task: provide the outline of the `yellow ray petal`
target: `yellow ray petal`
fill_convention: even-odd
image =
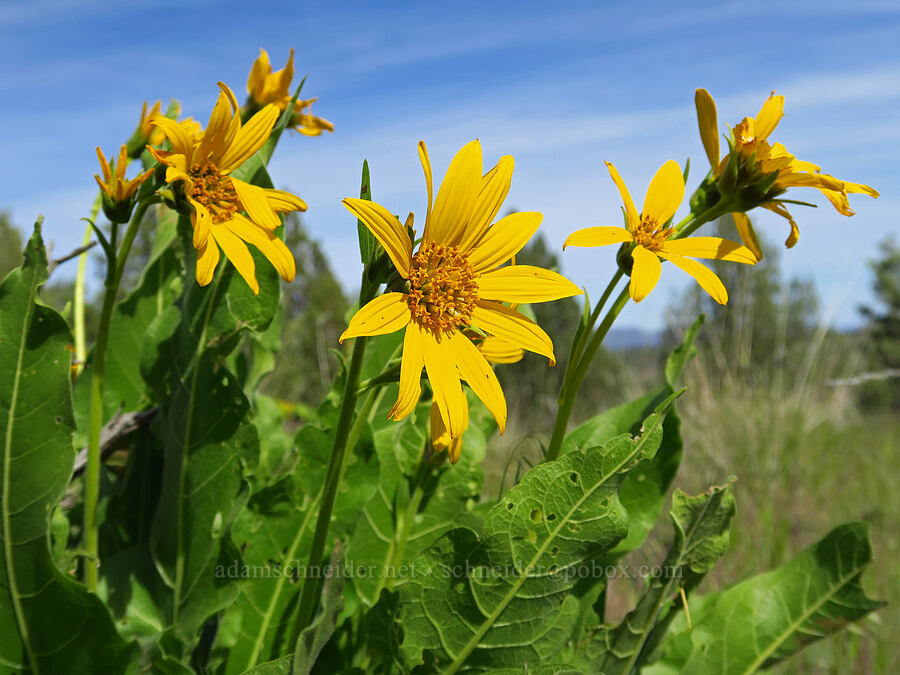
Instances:
[[[511,343],[499,338],[489,336],[483,340],[479,346],[480,350],[487,360],[492,363],[515,363],[519,361],[523,358],[523,350],[519,347]]]
[[[728,295],[726,290],[720,279],[716,276],[714,272],[701,263],[690,259],[675,255],[669,255],[661,252],[662,256],[668,260],[695,279],[702,288],[718,303],[724,305],[727,303]]]
[[[272,129],[279,115],[278,107],[271,103],[255,114],[243,127],[239,129],[220,160],[219,169],[224,173],[230,172],[241,165],[261,148],[268,139]]]
[[[745,213],[735,211],[732,215],[736,228],[742,241],[753,253],[758,260],[762,260],[763,253],[754,229],[749,218]]]
[[[514,165],[513,157],[508,155],[500,158],[498,164],[494,167],[483,177],[480,191],[467,229],[459,244],[462,251],[468,250],[480,240],[498,213],[509,191]]]
[[[197,282],[201,286],[206,286],[212,281],[215,271],[220,259],[220,254],[218,246],[213,238],[209,237],[206,241],[206,245],[199,249],[197,253],[197,261],[195,274]]]
[[[231,220],[222,224],[240,238],[259,249],[285,281],[292,282],[296,273],[296,265],[293,255],[281,239],[272,232],[260,227],[240,214],[236,214]]]
[[[424,351],[422,330],[416,322],[410,322],[406,328],[404,338],[402,355],[398,398],[389,414],[389,419],[400,420],[410,414],[415,407],[421,395],[421,373],[424,366]]]
[[[695,91],[695,102],[701,139],[711,166],[716,167],[719,161],[719,139],[717,127],[717,113],[715,103],[708,91],[702,88]]]
[[[356,198],[344,198],[343,203],[348,210],[364,222],[385,250],[397,269],[404,278],[408,278],[412,253],[412,243],[406,230],[396,217],[385,208],[378,203]]]
[[[262,97],[265,85],[266,77],[272,70],[268,54],[265,49],[260,48],[260,55],[252,65],[247,84],[247,89],[253,98],[258,102]]]
[[[863,184],[844,181],[843,183],[845,192],[850,193],[862,193],[874,198],[878,198],[881,194],[874,188]]]
[[[427,203],[425,231],[430,233],[430,226],[433,203],[433,181],[431,165],[426,146],[423,140],[420,140],[418,144],[418,150],[425,177],[427,194]]]
[[[210,215],[206,207],[190,198],[187,199],[193,208],[190,219],[193,227],[192,242],[193,246],[198,250],[206,245],[211,232],[212,220]]]
[[[683,200],[685,187],[682,170],[674,160],[669,160],[661,166],[652,179],[647,191],[641,214],[642,218],[655,218],[660,225],[669,220],[675,213]]]
[[[426,241],[435,241],[451,245],[457,245],[466,231],[481,186],[482,174],[482,151],[479,141],[475,140],[464,146],[453,159],[442,182],[433,207],[430,221],[426,227],[424,236]]]
[[[748,248],[732,241],[716,237],[699,236],[663,242],[662,251],[676,255],[708,259],[713,259],[750,264],[758,263],[758,257]]]
[[[175,121],[165,117],[159,116],[151,119],[149,123],[162,129],[166,136],[172,144],[173,154],[181,154],[188,158],[192,157],[193,149],[193,144],[191,139],[182,127]]]
[[[773,92],[765,102],[754,121],[754,125],[755,135],[758,140],[765,140],[776,127],[783,115],[784,99],[782,95],[775,96]]]
[[[474,344],[466,337],[457,331],[451,336],[450,340],[459,374],[485,405],[491,413],[498,425],[500,433],[504,433],[507,416],[507,406],[503,392],[495,374],[485,358]]]
[[[433,403],[431,407],[430,417],[432,442],[437,452],[447,451],[449,460],[451,464],[456,464],[461,454],[462,444],[462,435],[452,438],[442,419],[437,405]],[[465,408],[464,431],[468,426],[469,419],[468,414],[468,405],[466,404]]]
[[[404,293],[391,292],[377,297],[358,310],[351,320],[348,327],[339,338],[339,343],[350,338],[388,334],[404,328],[410,323],[411,315]]]
[[[799,239],[799,227],[786,207],[782,204],[773,201],[772,203],[762,204],[762,207],[775,213],[788,220],[791,230],[788,237],[785,242],[786,248],[791,248],[796,244]]]
[[[251,220],[266,229],[273,230],[281,226],[281,220],[270,205],[265,192],[262,188],[231,177],[232,184],[244,208]]]
[[[633,267],[629,289],[629,293],[634,302],[640,302],[651,292],[658,282],[661,272],[661,264],[656,254],[639,245],[632,251]]]
[[[781,172],[776,180],[776,184],[782,187],[810,187],[822,190],[826,189],[841,192],[844,190],[844,183],[838,179],[827,174],[795,173],[787,173]]]
[[[609,162],[605,162],[611,176],[620,193],[626,212],[626,222],[629,229],[633,229],[640,223],[640,218],[626,185],[613,164]]]
[[[267,200],[269,204],[276,213],[281,213],[295,211],[307,211],[307,205],[305,201],[297,196],[285,191],[274,189],[263,188]]]
[[[517,311],[495,302],[483,300],[479,300],[473,311],[472,323],[479,328],[512,344],[547,357],[552,365],[556,363],[551,339],[538,325]]]
[[[207,160],[218,161],[227,147],[227,141],[234,117],[233,110],[225,91],[220,91],[202,139],[197,147],[196,156],[201,161]]]
[[[484,299],[515,303],[545,302],[581,294],[582,290],[570,281],[558,273],[538,267],[526,265],[508,265],[483,274],[478,281],[478,297]]]
[[[468,260],[474,271],[481,272],[491,269],[509,260],[520,251],[537,230],[543,218],[542,214],[538,212],[521,212],[511,214],[503,218],[489,228],[470,254]]]
[[[220,247],[225,255],[248,285],[255,295],[259,295],[259,285],[255,273],[255,263],[247,247],[242,240],[226,227],[217,226],[212,229],[212,236]]]
[[[456,351],[452,348],[448,339],[443,339],[439,344],[430,333],[424,332],[422,338],[425,367],[433,393],[433,399],[451,436],[456,437],[461,436],[467,420],[467,402],[461,386],[455,362]]]
[[[586,247],[596,247],[619,243],[629,242],[633,240],[632,234],[623,228],[614,226],[596,226],[581,229],[570,234],[564,242],[563,249],[569,246]]]

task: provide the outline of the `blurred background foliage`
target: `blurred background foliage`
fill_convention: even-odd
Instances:
[[[836,332],[822,319],[817,291],[809,280],[784,278],[779,266],[781,245],[763,240],[765,259],[755,268],[716,262],[711,265],[730,291],[729,305],[721,307],[694,285],[668,307],[666,333],[650,337],[615,328],[609,342],[616,348],[601,352],[594,361],[573,416],[573,424],[646,392],[658,379],[665,357],[700,312],[707,315],[695,358],[684,373],[688,393],[679,404],[686,451],[676,484],[691,494],[736,475],[735,495],[739,509],[728,554],[702,584],[703,593],[783,562],[825,534],[836,521],[861,520],[870,523],[877,561],[868,577],[871,595],[889,600],[890,606],[828,640],[814,645],[778,669],[782,673],[859,673],[900,671],[900,658],[895,647],[900,635],[900,566],[888,562],[900,559],[900,495],[891,471],[900,461],[900,249],[894,241],[883,241],[880,258],[870,262],[877,305],[860,308],[861,328]],[[280,352],[271,371],[260,382],[260,391],[281,404],[294,424],[322,399],[337,371],[338,337],[344,329],[355,289],[343,290],[320,247],[296,213],[286,219],[286,241],[298,262],[295,282],[283,285]],[[559,367],[549,368],[545,359],[529,353],[519,363],[498,368],[511,416],[506,435],[492,438],[485,463],[485,496],[491,500],[539,460],[542,439],[537,430],[550,428],[564,366],[581,310],[581,300],[570,299],[533,306],[532,314],[553,339]],[[0,211],[0,278],[21,262],[22,228]],[[614,579],[608,592],[608,620],[618,620],[641,593],[640,579]],[[144,227],[137,238],[123,282],[123,294],[133,288],[151,253],[151,227]],[[560,269],[559,253],[538,235],[517,258],[518,263]],[[41,297],[71,321],[72,282],[51,278]],[[663,556],[670,542],[657,529],[648,544],[625,561],[633,565],[652,564]],[[101,265],[96,265],[86,312],[88,331],[98,322]],[[719,236],[730,236],[730,223],[716,223]],[[51,259],[69,253],[51,250]]]

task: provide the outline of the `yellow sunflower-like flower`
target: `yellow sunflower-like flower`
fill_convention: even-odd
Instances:
[[[720,160],[716,105],[710,94],[704,89],[697,89],[695,96],[701,138],[721,192],[739,191],[750,196],[752,203],[735,204],[746,209],[759,205],[783,217],[790,223],[791,231],[785,243],[788,248],[795,245],[799,237],[798,226],[783,202],[776,198],[792,187],[811,187],[819,190],[843,216],[852,216],[855,212],[849,207],[848,193],[862,193],[876,198],[880,194],[871,186],[840,180],[822,172],[820,167],[810,162],[799,160],[780,143],[770,144],[769,137],[783,116],[784,96],[771,93],[755,118],[746,117],[732,129],[729,141],[730,153]],[[761,252],[748,218],[740,211],[733,215],[742,239],[761,258]]]
[[[197,250],[196,279],[201,286],[209,285],[220,258],[220,247],[255,294],[259,293],[254,261],[245,242],[257,247],[287,282],[295,277],[295,262],[292,254],[274,232],[281,224],[279,213],[306,210],[306,203],[286,191],[262,188],[237,179],[229,175],[256,152],[267,140],[279,113],[276,106],[266,106],[242,125],[235,96],[225,84],[219,83],[221,91],[204,134],[190,136],[182,124],[164,117],[155,117],[153,123],[162,128],[172,145],[171,153],[149,148],[155,158],[167,167],[166,182],[180,184],[185,198],[191,207],[194,246]]]
[[[424,233],[416,253],[406,228],[388,209],[376,203],[359,199],[344,199],[345,206],[368,227],[386,251],[403,282],[399,288],[373,299],[356,313],[340,339],[385,334],[405,329],[398,398],[389,416],[399,420],[410,414],[421,395],[420,377],[423,366],[428,375],[438,413],[452,439],[458,439],[467,425],[467,404],[460,382],[465,381],[491,412],[503,433],[507,414],[504,394],[487,360],[464,331],[471,326],[487,334],[542,355],[555,364],[552,341],[537,324],[502,302],[543,302],[580,294],[581,290],[559,274],[529,265],[503,266],[527,243],[542,221],[541,213],[527,212],[513,213],[492,224],[509,190],[514,162],[511,156],[502,157],[495,167],[482,176],[482,149],[477,139],[463,147],[452,161],[432,206],[432,170],[424,142],[419,142],[419,152],[425,175],[428,200]]]
[[[624,204],[627,228],[612,226],[589,227],[572,233],[564,242],[564,246],[594,247],[612,244],[631,243],[633,264],[629,289],[630,296],[636,303],[642,300],[655,288],[661,273],[661,259],[667,260],[694,278],[702,288],[721,304],[727,303],[727,292],[719,278],[707,267],[691,258],[717,259],[755,265],[758,260],[751,250],[734,242],[716,237],[692,237],[680,239],[670,238],[677,233],[667,224],[682,203],[685,187],[682,171],[675,161],[669,160],[657,171],[648,188],[642,210],[638,212],[627,188],[614,166],[606,161],[609,172],[619,191]]]
[[[257,108],[270,104],[277,105],[280,111],[285,110],[291,99],[290,87],[294,72],[294,50],[290,49],[290,56],[284,68],[274,73],[266,50],[260,48],[260,55],[252,65],[247,85],[249,96]],[[331,122],[311,114],[308,109],[318,98],[295,101],[292,119],[288,127],[308,136],[319,136],[324,131],[333,132],[334,126]]]
[[[139,186],[154,173],[154,169],[147,170],[130,180],[124,179],[128,160],[127,146],[122,144],[117,162],[107,161],[100,147],[95,148],[103,175],[103,180],[98,174],[94,176],[103,194],[103,203],[104,211],[110,221],[122,223],[128,221],[133,205],[134,197]]]

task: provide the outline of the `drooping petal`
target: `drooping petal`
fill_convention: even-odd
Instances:
[[[244,208],[251,220],[266,229],[273,230],[281,226],[281,220],[270,205],[264,189],[237,179],[230,177],[231,182]]]
[[[451,436],[456,437],[460,436],[467,423],[467,402],[461,386],[455,360],[457,351],[452,346],[450,340],[444,339],[439,343],[430,333],[424,332],[422,338],[425,367],[433,393],[433,399]]]
[[[296,272],[296,265],[293,255],[285,244],[276,234],[260,227],[240,214],[236,214],[233,218],[222,224],[237,236],[258,249],[269,261],[284,280],[290,283],[294,279]]]
[[[475,345],[461,333],[455,332],[450,339],[450,343],[453,349],[459,374],[489,410],[497,423],[501,434],[504,433],[507,416],[507,407],[504,395],[501,387],[494,372],[484,357]]]
[[[307,211],[307,205],[305,201],[297,196],[285,191],[274,189],[262,188],[269,204],[276,213],[281,213],[295,211]]]
[[[717,302],[723,305],[727,303],[728,295],[726,290],[721,281],[714,272],[701,263],[693,260],[676,255],[671,255],[661,252],[660,254],[675,265],[695,279],[702,288]]]
[[[791,173],[781,172],[776,181],[777,185],[783,187],[810,187],[822,190],[834,190],[840,192],[844,191],[844,182],[827,174],[803,173]]]
[[[568,246],[587,247],[596,247],[619,243],[629,242],[633,240],[632,234],[624,228],[613,226],[597,226],[580,229],[574,232],[568,236],[563,245],[564,251]]]
[[[424,351],[422,329],[416,322],[410,322],[406,328],[404,338],[400,374],[398,398],[389,414],[389,418],[395,420],[403,419],[412,412],[418,402],[421,395],[421,373],[424,366]]]
[[[191,221],[193,229],[192,240],[193,246],[198,250],[206,245],[211,232],[212,220],[209,212],[206,207],[190,198],[188,198],[188,202],[193,206],[193,210],[191,214]]]
[[[652,179],[647,191],[641,214],[642,218],[654,218],[661,225],[673,216],[682,202],[684,195],[685,185],[682,171],[677,162],[670,160],[661,166]]]
[[[735,225],[742,242],[751,250],[757,259],[761,261],[763,257],[763,253],[754,229],[748,216],[742,212],[736,212],[732,214]]]
[[[470,253],[468,260],[474,271],[481,272],[491,269],[508,261],[521,250],[537,230],[543,218],[542,214],[538,212],[519,212],[506,216],[493,225],[481,239]]]
[[[629,286],[629,293],[634,302],[640,302],[651,292],[658,282],[661,272],[661,264],[657,254],[638,244],[632,252],[633,264],[631,279]]]
[[[754,121],[755,135],[758,140],[765,140],[776,127],[783,115],[784,100],[784,96],[780,95],[776,96],[773,92],[765,102]]]
[[[492,363],[515,363],[521,360],[524,354],[522,348],[515,345],[500,338],[489,336],[483,340],[479,346],[480,350],[487,360]]]
[[[478,280],[478,297],[484,299],[520,303],[545,302],[581,294],[582,290],[560,274],[540,267],[525,265],[510,265],[484,273]]]
[[[754,264],[759,261],[758,257],[748,248],[732,241],[716,237],[699,236],[667,241],[663,243],[662,250],[675,255],[692,257],[696,258],[713,259],[750,264]]]
[[[191,139],[182,127],[175,121],[163,116],[159,116],[151,119],[150,124],[162,129],[166,136],[172,144],[173,154],[180,154],[191,158],[193,151],[193,144]]]
[[[607,161],[605,163],[613,180],[619,191],[626,211],[626,221],[628,228],[633,230],[640,222],[640,218],[627,187],[613,164]]]
[[[377,297],[358,310],[351,320],[347,328],[339,338],[339,342],[356,337],[389,334],[406,327],[411,322],[411,314],[404,294],[396,292],[390,292]]]
[[[228,228],[219,226],[211,229],[212,236],[220,247],[225,255],[248,285],[255,295],[259,295],[259,285],[255,273],[255,263],[245,243]]]
[[[356,198],[344,198],[343,203],[348,210],[364,222],[375,237],[384,248],[396,268],[404,278],[408,278],[412,253],[412,243],[406,230],[396,217],[385,208],[378,203]]]
[[[197,281],[200,286],[206,286],[212,281],[215,271],[220,259],[220,254],[218,246],[214,238],[210,237],[206,239],[206,245],[197,250],[197,261],[195,274]]]
[[[514,158],[508,155],[500,158],[496,166],[487,173],[483,177],[480,191],[467,229],[459,244],[461,250],[466,251],[473,247],[482,237],[490,226],[499,211],[509,191],[514,167]]]
[[[456,154],[449,167],[439,189],[433,208],[430,221],[427,225],[424,236],[426,241],[435,241],[450,245],[457,245],[465,232],[475,205],[475,201],[480,190],[482,177],[482,152],[480,142],[476,140],[467,144]]]
[[[237,132],[234,138],[221,158],[219,168],[221,172],[226,173],[236,169],[260,149],[268,139],[272,129],[279,115],[278,107],[270,103],[257,113],[242,127]]]
[[[785,242],[786,248],[791,248],[796,244],[799,239],[799,227],[786,207],[782,204],[775,202],[762,204],[762,207],[775,213],[788,220],[791,230],[789,235]]]
[[[431,164],[426,145],[422,139],[418,144],[418,150],[425,177],[427,194],[427,203],[425,231],[430,233],[430,226],[433,203],[433,181]]]
[[[717,127],[717,113],[715,103],[708,91],[702,88],[695,91],[695,102],[701,139],[711,166],[716,167],[719,162],[719,139]]]
[[[495,302],[483,300],[479,300],[473,310],[472,321],[473,325],[496,337],[500,338],[512,344],[547,357],[552,365],[556,363],[551,339],[538,325],[517,311]]]
[[[455,438],[451,437],[449,431],[444,423],[437,405],[433,403],[431,407],[430,417],[432,442],[437,453],[447,450],[449,460],[451,464],[457,463],[461,454],[462,444],[462,435]],[[465,423],[463,431],[468,427],[468,404],[465,407]]]

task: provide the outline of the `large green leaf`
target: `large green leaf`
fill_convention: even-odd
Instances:
[[[39,303],[38,291],[47,279],[47,258],[38,223],[26,249],[22,268],[12,271],[0,286],[0,378],[0,425],[3,441],[0,492],[0,541],[3,551],[0,564],[0,661],[5,669],[50,673],[75,672],[123,673],[135,652],[135,646],[124,642],[116,632],[108,613],[98,598],[55,567],[50,550],[50,517],[70,478],[74,461],[71,439],[73,427],[68,345],[72,337],[63,319],[53,310]]]
[[[871,562],[871,547],[868,537],[868,526],[862,523],[851,523],[840,526],[780,568],[751,578],[721,592],[692,598],[689,604],[694,629],[689,630],[680,616],[673,624],[670,636],[660,648],[661,660],[649,668],[647,672],[664,673],[747,675],[786,659],[811,643],[826,637],[885,604],[866,597],[861,585],[861,574]]]
[[[724,554],[728,545],[730,524],[736,509],[730,483],[723,488],[713,487],[705,493],[693,498],[678,490],[674,493],[671,514],[675,535],[670,551],[658,575],[653,577],[634,610],[606,637],[607,649],[605,656],[600,662],[592,665],[608,675],[638,673],[640,666],[652,649],[654,641],[664,632],[681,601],[675,594],[682,588],[687,592],[696,587],[707,573]]]
[[[482,669],[540,663],[559,653],[567,642],[578,619],[579,601],[569,593],[579,576],[593,573],[586,562],[613,549],[628,533],[628,516],[617,495],[624,479],[634,467],[653,458],[662,440],[662,420],[670,399],[646,419],[641,435],[635,438],[625,433],[602,446],[573,451],[554,461],[536,466],[488,512],[481,537],[464,527],[451,530],[415,560],[408,581],[398,589],[402,607],[398,622],[404,633],[401,649],[410,667],[424,662],[426,668],[446,668],[449,674],[463,665]]]

